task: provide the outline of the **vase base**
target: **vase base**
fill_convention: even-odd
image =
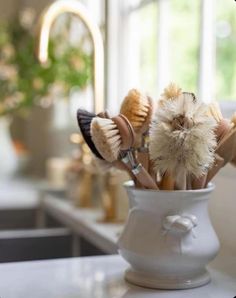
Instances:
[[[175,278],[169,278],[157,275],[146,275],[145,273],[141,272],[134,271],[133,269],[128,269],[125,273],[125,277],[126,281],[136,285],[148,288],[157,289],[170,289],[174,290],[181,289],[186,289],[198,287],[202,286],[210,282],[210,277],[209,273],[205,270],[196,275],[192,276],[188,276],[188,278],[177,277]]]

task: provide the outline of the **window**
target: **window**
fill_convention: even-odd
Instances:
[[[222,100],[236,100],[236,1],[221,1],[216,1],[218,2],[216,14],[216,93],[217,99]]]
[[[126,0],[115,1],[107,0],[108,9],[107,30],[111,25],[110,36],[108,33],[108,97],[110,101],[119,103],[130,88],[136,87],[149,92],[153,98],[158,98],[164,87],[171,81],[178,83],[184,90],[194,91],[199,97],[208,102],[215,98],[219,100],[236,100],[236,48],[236,1],[212,0],[191,1],[185,0]],[[114,109],[114,104],[110,105],[111,109]],[[113,52],[109,54],[109,49]]]

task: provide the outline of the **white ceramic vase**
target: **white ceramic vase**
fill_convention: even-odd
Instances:
[[[17,155],[14,148],[11,137],[10,132],[10,119],[7,117],[0,117],[0,177],[1,181],[3,180],[10,179],[16,171],[18,166],[18,162]]]
[[[137,285],[153,288],[164,289],[184,289],[202,286],[210,281],[210,276],[206,269],[206,265],[216,256],[219,249],[219,242],[210,220],[208,212],[208,203],[210,195],[214,188],[212,184],[206,189],[183,191],[164,191],[144,190],[133,188],[131,181],[125,184],[128,193],[130,206],[129,215],[123,232],[118,242],[120,255],[132,266],[125,273],[126,280]]]

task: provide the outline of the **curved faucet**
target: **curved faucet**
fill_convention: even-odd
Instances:
[[[36,49],[36,53],[39,60],[42,64],[47,62],[48,56],[48,48],[50,31],[53,23],[56,18],[60,15],[64,13],[71,13],[76,15],[81,19],[88,29],[91,35],[93,43],[94,49],[94,76],[93,80],[94,90],[94,107],[96,114],[104,110],[104,56],[103,41],[101,33],[97,25],[94,23],[86,9],[81,3],[76,0],[58,0],[49,5],[43,12],[39,20],[38,35],[38,43]]]

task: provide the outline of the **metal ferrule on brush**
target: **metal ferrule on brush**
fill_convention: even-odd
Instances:
[[[129,157],[128,154],[124,154],[126,155],[121,155],[121,159],[123,163],[124,162],[126,164],[128,164],[130,160],[129,161]]]
[[[137,164],[133,169],[132,167],[132,173],[135,175],[139,174],[141,172],[142,166],[141,164]]]
[[[136,168],[137,164],[133,155],[132,151],[128,150],[130,151],[127,151],[127,156],[132,168]]]

